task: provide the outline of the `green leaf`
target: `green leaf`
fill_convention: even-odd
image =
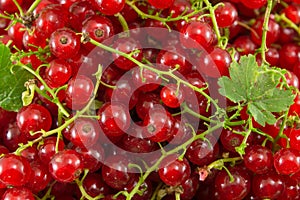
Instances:
[[[272,112],[279,112],[286,111],[293,102],[294,96],[292,90],[286,88],[281,90],[278,86],[283,72],[278,69],[269,67],[264,65],[264,66],[259,67],[257,63],[254,55],[249,55],[241,57],[241,58],[239,63],[235,62],[232,63],[229,69],[230,77],[221,77],[218,82],[220,86],[219,93],[236,103],[243,103],[247,105],[248,112],[254,117],[255,121],[264,126],[265,123],[272,124],[276,123],[276,119]]]
[[[11,55],[10,49],[6,46],[4,44],[0,43],[0,75],[1,79],[0,84],[0,107],[1,107],[6,110],[13,111],[17,112],[23,106],[22,99],[22,94],[26,89],[24,85],[26,81],[27,81],[33,77],[31,74],[19,66],[14,66],[11,61]]]

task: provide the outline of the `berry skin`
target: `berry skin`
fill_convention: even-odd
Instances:
[[[163,103],[167,106],[171,108],[176,108],[180,106],[184,100],[184,98],[182,88],[177,88],[179,87],[175,84],[166,84],[162,89],[160,93],[160,96]]]
[[[88,102],[90,99],[92,95],[94,89],[94,85],[91,79],[86,76],[82,75],[77,75],[79,76],[74,77],[68,81],[68,86],[66,92],[66,97],[65,101],[67,105],[67,107],[71,108],[75,110],[83,108]]]
[[[296,150],[300,151],[300,129],[292,129],[289,135],[290,143],[291,148]]]
[[[279,25],[274,19],[270,18],[269,20],[268,27],[266,43],[268,47],[269,46],[278,40],[280,32],[280,27]],[[251,41],[252,39],[254,43],[258,45],[261,45],[262,31],[263,24],[264,22],[264,18],[258,18],[252,27],[255,32],[257,34],[254,34],[254,32],[251,32]]]
[[[48,38],[55,31],[60,28],[64,28],[67,23],[68,19],[68,13],[61,5],[57,4],[53,4],[43,8],[35,22],[36,26],[36,30],[40,33],[45,37]]]
[[[70,29],[64,28],[60,29],[58,29],[51,34],[49,41],[50,52],[57,57],[61,59],[68,59],[77,54],[80,48],[80,38],[75,32]]]
[[[112,22],[107,18],[103,16],[100,16],[96,15],[87,19],[83,22],[82,29],[82,33],[87,35],[98,42],[108,41],[106,40],[114,35],[114,30]],[[88,50],[91,50],[96,47],[95,46],[91,44],[87,43],[85,46]]]
[[[69,63],[62,59],[54,59],[49,63],[49,67],[46,68],[45,73],[45,78],[48,85],[52,88],[57,88],[64,85],[71,77],[72,75],[72,69]]]
[[[129,173],[129,168],[128,166],[130,161],[125,156],[119,155],[115,155],[107,157],[102,168],[102,177],[105,183],[111,187],[118,190],[123,190],[123,189],[129,182],[133,177],[133,174]]]
[[[246,150],[244,157],[244,162],[246,167],[250,170],[257,174],[263,174],[269,171],[273,166],[273,155],[271,150],[266,147],[264,147],[259,145],[255,145],[253,146],[249,146]]]
[[[49,164],[49,171],[54,179],[61,182],[71,182],[78,178],[81,173],[83,170],[83,164],[81,160],[81,157],[76,151],[72,150],[64,150],[55,154],[52,158]]]
[[[44,107],[38,104],[31,104],[30,106],[24,107],[18,112],[17,117],[17,124],[21,132],[26,134],[30,132],[30,131],[34,132],[42,130],[46,131],[50,130],[52,123],[52,118],[50,112]]]
[[[267,0],[250,0],[252,1],[246,0],[241,0],[241,4],[242,3],[247,7],[251,9],[257,9],[263,7],[267,2]]]
[[[223,28],[225,27],[229,27],[236,21],[238,17],[238,13],[235,7],[232,3],[228,2],[224,2],[224,4],[223,6],[219,6],[215,11],[216,18],[218,26]]]
[[[97,173],[89,173],[85,178],[82,184],[85,190],[91,197],[95,197],[102,194],[102,195],[106,195],[109,194],[110,191],[111,193],[111,189],[106,185],[102,179],[101,175]]]
[[[5,193],[3,195],[1,199],[2,200],[35,200],[33,193],[28,188],[24,187],[17,187],[15,188],[11,188],[7,189]]]
[[[131,53],[135,51],[139,51],[132,55],[132,58],[137,59],[135,60],[141,61],[142,59],[143,54],[141,50],[141,46],[139,42],[138,41],[131,38],[120,38],[115,41],[114,40],[113,48],[114,48],[119,51],[123,52],[127,54]],[[113,56],[114,60],[114,64],[121,69],[126,70],[128,70],[136,66],[136,64],[124,57],[119,54],[114,53]]]
[[[232,182],[230,178],[225,170],[220,171],[216,176],[215,178],[215,182],[214,182],[216,190],[221,197],[225,200],[242,200],[250,191],[251,182],[250,181],[251,179],[248,173],[241,168],[237,167],[234,167],[229,169],[229,171],[233,177],[233,181]]]
[[[123,135],[125,132],[130,126],[131,121],[130,120],[130,116],[128,110],[125,105],[124,105],[120,103],[108,103],[110,102],[103,104],[101,108],[99,109],[98,114],[99,118],[98,122],[99,122],[101,128],[106,135],[114,137]]]
[[[0,160],[0,182],[8,186],[22,186],[26,184],[30,179],[31,172],[31,168],[29,163],[24,157],[18,156],[14,154],[5,154]]]
[[[125,4],[125,0],[90,0],[92,3],[102,14],[107,15],[114,15],[120,12],[124,8]]]
[[[252,179],[252,191],[255,196],[259,199],[277,199],[283,191],[284,189],[284,183],[280,175],[277,174],[273,172],[269,172],[271,173],[259,174],[261,175],[255,175]]]
[[[192,22],[187,24],[179,31],[183,34],[181,35],[180,36],[180,40],[183,46],[187,48],[198,48],[203,49],[201,48],[207,49],[213,44],[214,38],[214,34],[215,34],[212,29],[207,23],[201,22]]]
[[[274,154],[274,166],[276,170],[279,174],[288,175],[295,173],[299,171],[300,171],[300,152],[294,149],[288,149],[282,148]]]
[[[96,143],[99,136],[99,134],[100,130],[99,130],[97,122],[94,120],[86,118],[78,118],[71,124],[69,126],[63,133],[65,137],[73,143],[73,144],[82,148],[88,148],[95,144]]]
[[[160,9],[164,9],[169,8],[173,5],[174,1],[175,0],[167,0],[163,1],[159,0],[148,0],[149,4],[150,4],[156,8]]]
[[[162,142],[166,141],[172,136],[172,132],[174,124],[174,120],[170,113],[163,108],[159,106],[155,106],[154,108],[149,110],[149,112],[144,119],[143,123],[144,127],[144,133],[146,137],[155,142]]]
[[[163,159],[158,170],[159,176],[164,183],[171,186],[177,186],[179,185],[189,178],[191,173],[191,169],[188,160],[184,157],[183,160],[179,160],[177,154],[172,154]]]

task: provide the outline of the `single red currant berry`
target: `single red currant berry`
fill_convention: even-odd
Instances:
[[[267,46],[269,46],[278,40],[280,32],[280,27],[279,25],[274,19],[270,18],[269,20],[266,41]],[[261,45],[262,32],[264,20],[264,18],[258,18],[254,24],[253,23],[252,29],[255,31],[251,31],[251,41],[252,39],[254,43],[258,45]]]
[[[174,120],[170,113],[161,106],[156,105],[154,108],[150,109],[148,113],[146,115],[143,122],[144,128],[144,133],[146,137],[155,142],[162,142],[166,141],[172,136],[172,132],[174,124]]]
[[[282,148],[274,154],[274,166],[276,170],[279,174],[288,175],[295,173],[299,171],[300,171],[300,152],[294,149],[288,149]]]
[[[284,190],[284,183],[281,176],[276,173],[272,172],[268,173],[260,174],[255,175],[252,179],[252,191],[255,196],[256,197],[260,199],[277,199],[281,194]]]
[[[41,163],[37,161],[33,161],[31,164],[32,173],[31,174],[29,182],[26,185],[27,188],[36,193],[37,193],[45,189],[50,182],[51,180],[51,176],[49,172],[47,167]]]
[[[114,40],[113,48],[114,48],[119,51],[129,54],[129,53],[133,53],[132,56],[132,58],[137,59],[135,60],[141,61],[143,56],[142,49],[140,44],[138,41],[131,38],[120,38],[115,41]],[[136,64],[124,57],[119,54],[115,53],[113,55],[115,65],[120,68],[124,70],[128,70],[136,66]]]
[[[300,151],[300,129],[292,129],[289,135],[290,147],[293,149]]]
[[[67,59],[72,57],[76,55],[78,52],[80,48],[80,38],[75,32],[70,29],[66,28],[60,28],[62,29],[58,29],[51,34],[49,41],[50,52],[55,56],[61,59]]]
[[[69,63],[62,59],[54,59],[49,63],[49,67],[46,68],[45,73],[45,78],[48,85],[52,88],[57,88],[64,85],[64,84],[68,82],[72,75],[72,69]]]
[[[241,0],[241,4],[242,3],[247,7],[251,9],[257,9],[263,7],[267,2],[267,0],[250,0],[252,1],[246,0]]]
[[[222,28],[231,26],[235,21],[236,19],[237,21],[238,14],[237,10],[233,4],[229,2],[224,2],[223,5],[219,6],[215,11],[216,18],[218,26]]]
[[[102,173],[102,177],[105,183],[111,187],[118,190],[123,190],[125,185],[126,186],[133,177],[133,174],[129,173],[129,165],[130,161],[127,157],[120,155],[112,155],[114,156],[109,156],[105,161],[105,165],[103,165],[101,173]]]
[[[64,150],[57,153],[53,156],[49,164],[49,171],[55,180],[62,182],[71,182],[78,178],[81,173],[83,169],[83,164],[80,156],[76,151],[68,149],[70,150]]]
[[[46,131],[50,130],[50,129],[52,125],[52,117],[50,113],[44,106],[37,104],[31,104],[31,105],[24,107],[18,112],[16,120],[17,120],[17,124],[19,128],[22,133],[30,133],[30,131],[34,132],[42,130]]]
[[[187,48],[198,48],[203,49],[201,48],[207,49],[212,45],[215,37],[214,34],[215,34],[209,24],[203,22],[197,21],[199,22],[192,22],[185,25],[180,31],[182,33],[180,36],[180,40],[183,46]]]
[[[166,84],[162,89],[160,93],[160,96],[163,103],[167,106],[171,108],[176,108],[180,106],[184,100],[184,96],[183,93],[182,88],[178,87],[178,85],[174,84]]]
[[[169,8],[173,5],[174,1],[175,0],[167,0],[163,1],[159,0],[148,0],[149,4],[150,4],[156,8],[159,9],[164,9]]]
[[[125,4],[125,0],[90,0],[92,3],[102,14],[107,15],[114,15],[118,13],[124,8]]]
[[[65,129],[63,133],[65,137],[73,143],[73,144],[82,148],[88,148],[95,144],[96,143],[99,136],[99,134],[100,130],[96,121],[91,119],[85,118],[78,118]]]
[[[161,84],[162,80],[160,76],[156,73],[150,70],[144,68],[142,69],[138,67],[135,67],[132,71],[132,80],[134,85],[141,91],[146,92],[150,92],[156,90]]]
[[[102,194],[102,195],[106,195],[110,193],[111,191],[110,187],[104,183],[103,178],[102,180],[101,174],[95,173],[88,173],[88,174],[85,178],[82,184],[85,190],[91,197],[95,197]]]
[[[104,104],[101,107],[98,112],[99,119],[98,121],[104,133],[108,136],[119,136],[123,135],[130,126],[131,121],[130,119],[130,115],[126,106],[120,103],[110,103],[108,102]]]
[[[31,173],[32,173],[31,168],[29,163],[24,157],[15,155],[16,154],[7,154],[0,158],[0,182],[8,186],[22,186],[26,184],[30,179]]]
[[[183,160],[179,160],[179,155],[175,154],[172,154],[163,159],[161,163],[160,162],[160,167],[158,171],[159,175],[159,176],[164,183],[171,186],[177,186],[181,184],[190,177],[191,171],[191,169],[188,160],[184,157]]]
[[[216,175],[214,184],[217,192],[224,200],[239,200],[243,199],[249,194],[250,190],[251,183],[250,182],[251,178],[247,172],[241,168],[237,167],[232,167],[234,168],[229,168],[229,172],[231,173],[233,179],[231,179],[231,178],[225,170],[220,171],[220,172]]]
[[[218,156],[220,147],[219,146],[216,139],[213,135],[208,135],[207,137],[206,135],[206,140],[200,139],[194,140],[188,148],[185,155],[190,162],[199,166],[204,166],[209,164],[214,161],[217,157]]]
[[[1,199],[4,200],[35,200],[35,198],[32,192],[28,188],[24,187],[17,187],[15,188],[11,188],[7,189],[5,193],[3,195]]]
[[[257,174],[262,174],[268,172],[273,166],[273,155],[271,150],[266,147],[264,147],[260,145],[256,145],[252,146],[249,146],[246,150],[244,157],[244,162],[246,167],[250,170]]]
[[[91,79],[86,76],[82,75],[77,75],[79,76],[74,77],[68,81],[68,86],[66,92],[66,98],[65,100],[67,107],[76,110],[81,109],[87,104],[91,97],[93,93],[94,87],[94,85]]]
[[[68,21],[69,17],[68,18],[68,13],[61,5],[57,4],[53,4],[51,5],[46,6],[48,7],[43,8],[41,12],[39,13],[38,17],[35,22],[37,31],[42,34],[43,34],[45,38],[47,38],[55,31],[60,28],[61,28],[65,27]]]
[[[103,41],[107,42],[107,38],[108,39],[114,35],[114,30],[112,22],[107,18],[103,16],[100,16],[96,15],[87,19],[83,22],[82,31],[82,33],[87,35],[98,42],[103,42]],[[88,43],[84,45],[88,50],[92,50],[96,46]]]

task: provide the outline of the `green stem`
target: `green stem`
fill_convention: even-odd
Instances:
[[[278,141],[279,139],[283,137],[284,133],[283,133],[285,128],[288,116],[288,114],[289,110],[287,110],[284,115],[280,128],[279,132],[275,138],[273,142],[274,146],[275,146],[275,145]]]
[[[18,0],[12,0],[15,5],[17,8],[19,12],[21,17],[25,16],[24,15],[24,13],[21,7],[17,1]]]
[[[115,13],[115,17],[117,17],[121,25],[122,25],[123,31],[128,32],[129,30],[129,28],[126,20],[122,14],[121,13],[117,13],[116,15]]]
[[[126,53],[122,52],[110,47],[96,41],[90,38],[89,37],[89,42],[109,52],[118,54],[126,58],[134,63],[141,68],[144,68],[154,72],[155,73],[162,77],[164,76],[172,78],[177,81],[177,84],[181,84],[185,85],[190,88],[204,96],[210,102],[214,105],[217,110],[218,111],[222,110],[219,106],[217,102],[213,99],[206,93],[203,90],[206,88],[199,88],[184,80],[183,80],[170,71],[162,71],[147,65],[135,59],[130,55]]]
[[[96,96],[100,83],[100,81],[101,77],[97,76],[98,72],[103,70],[99,68],[101,68],[99,65],[98,71],[96,74],[97,78],[95,79],[97,80],[95,85],[93,95],[92,97],[86,106],[81,110],[77,112],[74,116],[67,120],[60,126],[47,132],[42,130],[34,133],[34,134],[41,133],[42,133],[42,136],[41,136],[36,139],[25,144],[18,148],[15,152],[15,154],[20,155],[21,151],[25,149],[42,140],[47,137],[58,133],[63,131],[66,128],[73,122],[82,115],[88,111],[91,105],[94,101],[94,99]],[[30,71],[34,71],[30,69],[29,67]],[[29,68],[27,66],[25,67]]]
[[[49,94],[53,97],[52,102],[56,104],[61,112],[67,117],[71,116],[70,115],[65,109],[61,103],[58,99],[58,98],[53,90],[49,87],[41,76],[32,69],[29,67],[25,65],[20,62],[17,64],[19,65],[26,70],[36,77],[44,86],[46,91],[50,93]]]
[[[192,17],[197,14],[202,12],[204,9],[195,10],[192,12],[185,15],[180,15],[176,17],[172,18],[173,17],[165,17],[167,18],[160,17],[157,15],[151,15],[146,13],[142,11],[135,5],[135,1],[129,1],[127,0],[126,3],[140,16],[144,19],[152,19],[163,22],[163,23],[170,22],[178,21],[183,19],[188,20],[188,18]]]
[[[205,137],[205,135],[206,135],[222,127],[223,127],[223,123],[220,123],[198,135],[196,135],[192,138],[191,138],[187,141],[181,145],[176,147],[173,149],[167,152],[158,159],[155,164],[148,168],[139,181],[130,193],[126,196],[126,200],[131,200],[133,196],[137,193],[138,193],[140,187],[146,178],[154,171],[158,168],[161,162],[165,157],[175,153],[180,152],[180,150],[184,149],[194,141],[201,138]]]
[[[266,44],[268,28],[269,20],[272,8],[273,0],[268,0],[266,9],[264,19],[262,32],[261,49],[261,54],[262,62],[265,63],[269,63],[266,60],[266,54],[265,56],[267,49],[267,44]]]
[[[35,0],[28,10],[27,9],[27,13],[30,13],[34,11],[35,9],[39,4],[42,0]]]
[[[209,0],[204,0],[204,1],[208,8],[210,14],[210,18],[211,18],[214,30],[217,37],[218,42],[218,46],[223,49],[225,48],[223,44],[222,43],[221,35],[219,29],[215,15],[215,9],[212,5]]]
[[[282,21],[286,23],[288,27],[289,27],[295,30],[298,34],[299,35],[300,35],[300,31],[299,27],[288,18],[286,17],[284,13],[280,15],[276,14],[275,15],[275,19],[277,22]]]

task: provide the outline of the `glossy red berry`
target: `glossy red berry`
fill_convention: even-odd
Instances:
[[[130,126],[131,120],[128,110],[125,105],[124,105],[120,103],[109,103],[109,102],[102,105],[98,112],[99,119],[98,121],[103,132],[108,136],[118,136],[123,135]]]
[[[72,69],[69,63],[62,59],[54,59],[49,63],[49,67],[46,68],[45,73],[45,78],[48,85],[52,88],[57,88],[64,85],[64,84],[68,82],[72,75]]]
[[[114,156],[110,156],[105,160],[105,164],[102,168],[102,171],[101,171],[104,182],[114,189],[121,190],[127,185],[133,176],[133,174],[129,173],[129,166],[130,160],[124,156],[120,155],[112,155]]]
[[[51,35],[49,41],[50,52],[55,56],[61,59],[67,59],[72,57],[76,55],[78,52],[80,48],[80,36],[76,34],[73,30],[65,28],[61,28],[54,31]]]
[[[214,38],[214,34],[215,34],[209,24],[202,22],[198,21],[200,22],[192,22],[185,25],[180,31],[183,35],[180,35],[180,40],[182,44],[183,45],[187,48],[196,48],[200,49],[202,48],[207,49],[213,44]]]
[[[160,9],[164,9],[168,8],[172,6],[174,2],[174,0],[168,0],[164,1],[156,0],[148,0],[149,4],[150,4],[156,8]]]
[[[5,154],[0,160],[0,181],[7,186],[24,186],[30,179],[31,173],[31,168],[29,163],[24,157],[15,155],[16,154]]]
[[[61,5],[57,4],[53,4],[43,8],[35,22],[37,31],[47,38],[55,31],[60,28],[62,28],[66,26],[68,19],[68,13]]]
[[[183,158],[183,160],[179,160],[178,157],[180,155],[174,154],[172,154],[163,159],[158,170],[159,176],[164,183],[171,186],[177,186],[181,184],[186,180],[188,179],[191,173],[191,169],[189,163],[186,158]]]
[[[289,135],[289,137],[290,147],[293,149],[300,151],[300,129],[292,129]]]
[[[252,1],[245,0],[241,0],[241,4],[242,3],[247,7],[251,9],[257,9],[263,7],[267,2],[267,0],[250,0]]]
[[[144,133],[146,137],[155,142],[163,142],[168,140],[172,135],[172,131],[174,124],[174,120],[170,113],[161,106],[156,105],[153,109],[150,109],[148,113],[145,117],[143,123],[144,129]]]
[[[92,3],[102,14],[107,15],[114,15],[118,13],[124,8],[125,4],[125,0],[90,0]]]
[[[235,8],[234,4],[233,4],[229,2],[224,2],[223,5],[219,6],[215,11],[215,14],[218,26],[224,28],[224,27],[228,27],[232,25],[238,17],[238,13],[236,8]]]
[[[7,189],[5,193],[3,195],[1,199],[2,200],[35,200],[35,198],[32,192],[28,188],[24,187],[18,187],[14,188],[11,188]]]
[[[255,175],[252,180],[252,191],[256,198],[261,199],[276,199],[280,196],[284,189],[284,183],[281,176],[273,172],[271,172],[267,173],[258,175]]]
[[[50,113],[44,106],[37,104],[31,104],[31,105],[24,107],[18,112],[17,117],[17,124],[19,128],[22,133],[29,133],[30,131],[34,132],[42,130],[46,131],[50,130],[50,129],[52,125],[52,117]]]
[[[246,150],[244,157],[244,162],[246,167],[250,170],[257,174],[263,174],[268,172],[273,166],[273,154],[271,150],[266,147],[264,147],[260,145],[256,145],[252,146],[249,146]]]
[[[143,54],[141,49],[142,49],[140,44],[138,41],[131,38],[120,38],[113,42],[113,48],[114,48],[119,51],[126,53],[126,54],[133,53],[132,56],[135,59],[141,62]],[[136,66],[136,64],[135,63],[120,55],[121,54],[114,53],[113,56],[114,60],[114,64],[121,69],[126,70],[128,70]]]
[[[71,78],[68,82],[68,86],[66,92],[66,97],[65,101],[67,106],[68,107],[75,110],[81,109],[87,104],[91,97],[94,89],[94,85],[91,79],[86,76],[82,75],[78,75],[78,76]]]
[[[239,200],[243,199],[249,194],[251,185],[251,179],[248,173],[242,169],[238,167],[234,167],[229,169],[229,171],[233,177],[233,180],[231,180],[227,172],[224,170],[221,171],[216,175],[214,184],[217,192],[224,200]]]
[[[54,179],[61,182],[71,182],[78,178],[81,173],[83,170],[83,164],[80,156],[76,151],[72,150],[64,150],[55,154],[52,158],[49,164],[49,171]]]
[[[300,152],[294,149],[288,149],[282,148],[274,154],[274,166],[276,170],[279,174],[288,175],[295,173],[299,171],[300,171]]]
[[[65,137],[73,143],[73,144],[82,148],[88,148],[92,146],[96,143],[99,136],[100,129],[98,124],[97,121],[91,119],[85,118],[78,118],[65,129],[63,133]]]
[[[176,108],[180,106],[183,102],[184,100],[184,96],[182,88],[179,87],[175,84],[166,84],[162,89],[160,93],[160,96],[163,103],[167,106],[171,108]]]

